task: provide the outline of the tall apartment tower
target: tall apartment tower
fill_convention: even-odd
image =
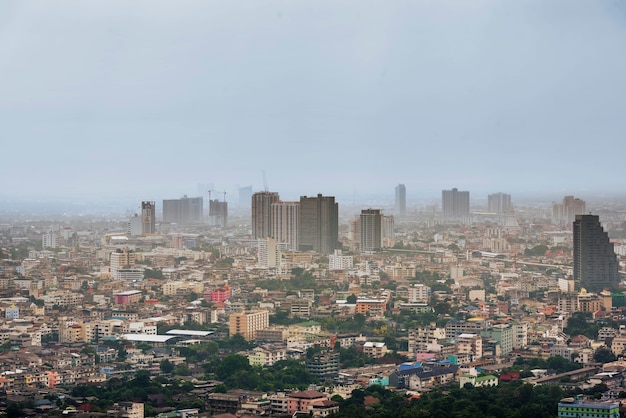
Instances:
[[[580,282],[581,286],[591,291],[600,291],[605,288],[613,289],[618,287],[620,280],[618,269],[619,267],[613,244],[609,240],[608,234],[604,230],[597,215],[576,215],[573,225],[574,271],[574,279]]]
[[[586,203],[584,200],[570,196],[565,196],[561,204],[553,204],[553,219],[558,223],[564,225],[569,225],[575,220],[575,216],[583,214],[586,212]]]
[[[500,193],[496,193],[488,195],[488,211],[493,213],[500,214],[504,214],[509,212],[512,210],[511,201],[511,194]]]
[[[323,196],[319,194],[315,197],[310,197],[302,196],[300,199],[300,213],[299,250],[304,251],[308,251],[312,250],[327,255],[332,253],[339,247],[338,236],[338,205],[333,196]]]
[[[395,209],[396,213],[400,218],[404,218],[406,215],[406,188],[404,184],[399,184],[395,189]]]
[[[213,200],[209,200],[209,224],[215,226],[220,226],[224,228],[227,226],[228,210],[228,202],[224,201],[219,201],[219,199],[215,199]]]
[[[251,207],[252,238],[255,239],[271,237],[272,232],[271,225],[271,204],[279,202],[279,194],[276,192],[271,192],[264,191],[252,194]]]
[[[163,200],[163,218],[164,222],[170,222],[184,225],[202,223],[203,219],[203,197],[195,197],[189,198],[186,195],[179,199]]]
[[[443,216],[446,218],[459,218],[468,217],[470,214],[470,196],[469,191],[459,191],[456,187],[451,190],[442,190],[442,206]]]
[[[156,206],[154,201],[142,201],[141,205],[142,213],[141,217],[142,221],[142,234],[155,234],[155,220]]]
[[[382,247],[382,215],[380,209],[366,209],[361,211],[360,218],[360,246],[361,252],[370,252],[380,250]]]
[[[300,202],[281,202],[271,203],[271,235],[279,244],[283,244],[286,249],[293,250],[298,250],[299,234],[299,228]]]

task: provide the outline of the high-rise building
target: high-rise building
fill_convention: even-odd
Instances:
[[[406,215],[406,188],[404,184],[399,184],[395,189],[395,209],[396,213],[400,218],[404,218]]]
[[[382,247],[382,215],[380,209],[366,209],[361,211],[360,218],[360,246],[361,252],[370,252],[380,250]]]
[[[324,254],[331,254],[339,247],[338,236],[338,205],[333,196],[323,196],[319,194],[315,197],[310,197],[302,196],[300,199],[300,233],[299,249],[302,251],[315,251]]]
[[[597,215],[576,215],[573,225],[574,271],[574,279],[580,282],[582,287],[591,291],[600,291],[605,288],[611,289],[619,287],[620,278],[618,270],[619,266],[613,245],[610,241],[607,233],[602,226]]]
[[[470,214],[470,196],[469,191],[459,191],[456,187],[451,190],[442,190],[442,206],[443,216],[446,218],[459,218],[468,217]]]
[[[488,195],[488,211],[493,213],[500,214],[508,213],[512,210],[511,201],[511,194],[502,193],[498,192],[493,194]]]
[[[227,226],[228,210],[228,203],[225,201],[219,201],[219,199],[215,199],[213,200],[209,200],[209,224],[215,226],[220,226],[224,228]]]
[[[133,236],[140,236],[143,234],[143,230],[142,217],[138,216],[138,214],[135,214],[134,216],[129,219],[128,224],[127,230],[127,234]]]
[[[257,311],[255,312],[240,312],[231,314],[229,320],[229,327],[230,337],[236,334],[240,334],[248,341],[255,339],[255,332],[258,330],[264,329],[269,327],[269,311]]]
[[[265,268],[275,268],[280,267],[281,257],[281,253],[280,248],[277,244],[276,240],[272,238],[257,239],[257,257],[258,265]]]
[[[155,220],[156,206],[154,201],[142,201],[141,208],[142,208],[141,225],[142,234],[155,234]]]
[[[187,224],[193,224],[202,223],[203,219],[203,197],[197,197],[189,198],[186,195],[179,199],[163,200],[163,221],[168,222],[186,225]]]
[[[383,246],[386,246],[385,240],[393,240],[395,237],[395,219],[393,215],[384,216],[383,214],[382,219],[382,232]]]
[[[284,202],[280,201],[271,204],[271,236],[279,243],[289,250],[297,250],[299,239],[299,228],[300,202]]]
[[[245,187],[240,187],[238,191],[239,194],[238,199],[239,207],[242,208],[247,208],[250,203],[252,196],[253,192],[252,191],[252,186],[247,186]]]
[[[272,237],[271,218],[271,205],[280,201],[278,192],[270,192],[264,191],[262,192],[253,193],[251,200],[251,213],[252,235],[253,239]]]
[[[561,204],[553,203],[552,216],[555,222],[561,225],[571,225],[574,221],[576,215],[580,215],[586,213],[586,203],[584,200],[570,196],[565,196]]]

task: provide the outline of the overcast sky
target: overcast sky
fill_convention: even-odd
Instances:
[[[0,1],[0,200],[46,195],[87,200],[96,196],[144,199],[176,198],[185,193],[195,196],[197,183],[213,183],[216,189],[232,191],[238,185],[263,189],[262,170],[266,171],[269,188],[285,198],[316,194],[391,193],[398,183],[406,184],[409,197],[440,193],[440,189],[456,187],[472,191],[472,197],[491,192],[577,194],[624,191],[626,144],[626,3],[619,0],[450,1],[346,0],[59,1]]]

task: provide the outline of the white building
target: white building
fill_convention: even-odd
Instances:
[[[328,256],[329,262],[329,267],[328,265],[329,270],[345,270],[353,268],[353,256],[343,256],[341,250],[336,249],[333,254]]]
[[[275,239],[270,238],[257,239],[257,245],[258,255],[257,262],[260,267],[269,268],[279,268],[282,256],[280,248]]]
[[[431,292],[431,288],[423,284],[415,284],[408,288],[408,303],[426,303],[430,300]]]

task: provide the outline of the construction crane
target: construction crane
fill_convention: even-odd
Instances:
[[[209,197],[209,201],[211,201],[211,194],[212,192],[219,193],[223,194],[223,201],[225,202],[227,192],[226,191],[222,191],[210,190],[208,191]]]

